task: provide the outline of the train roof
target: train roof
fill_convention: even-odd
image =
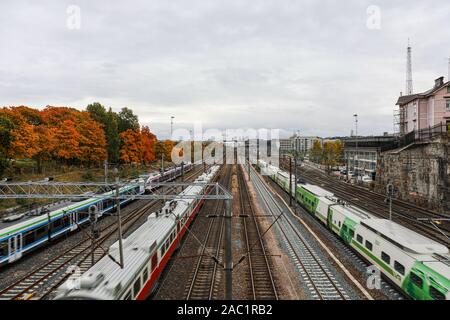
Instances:
[[[61,209],[70,205],[73,205],[77,202],[72,202],[67,200],[63,200],[53,204],[42,206],[38,208],[27,211],[20,213],[16,213],[2,217],[0,221],[0,234],[2,234],[5,228],[29,221],[34,218],[38,218],[43,216],[47,217],[47,213],[36,214],[41,211],[46,209],[52,212]],[[18,219],[10,221],[5,221],[2,219],[13,216],[18,216]]]
[[[333,193],[330,192],[322,188],[315,185],[307,184],[300,184],[301,187],[319,197],[333,197]]]
[[[360,208],[351,205],[345,204],[340,204],[333,206],[333,210],[340,212],[351,219],[358,222],[365,221],[369,219],[373,219],[376,218],[376,217]]]
[[[186,200],[177,201],[173,214],[162,214],[157,216],[153,212],[148,219],[123,241],[124,265],[123,269],[116,263],[106,256],[101,259],[85,273],[81,277],[80,290],[72,290],[70,281],[65,282],[58,290],[58,295],[57,299],[101,299],[108,300],[121,298],[122,289],[129,286],[129,282],[134,279],[134,275],[141,271],[141,266],[149,260],[159,245],[165,241],[173,228],[175,224],[175,218],[179,215],[181,210],[186,208],[188,201]],[[216,165],[196,179],[196,182],[204,181],[205,183],[211,179],[220,167]],[[117,241],[109,248],[109,254],[117,261],[119,261],[119,242]],[[201,191],[203,186],[189,186],[182,193],[197,194]],[[168,201],[165,206],[169,205],[172,201]]]
[[[367,219],[362,222],[362,224],[372,230],[391,241],[413,253],[420,254],[448,254],[449,252],[447,247],[437,242],[407,228],[395,222],[385,219]]]
[[[122,269],[117,263],[113,262],[109,256],[105,256],[81,276],[80,283],[81,289],[71,291],[69,282],[64,283],[57,291],[65,297],[68,292],[70,296],[82,296],[99,297],[106,300],[118,299],[122,293],[122,289],[129,286],[129,282],[134,279],[134,275],[140,272],[142,264],[146,263],[156,249],[159,243],[166,239],[174,224],[174,217],[171,215],[163,215],[156,217],[152,214],[145,223],[141,225],[138,229],[123,240],[123,246],[124,268]],[[117,241],[109,248],[109,255],[113,257],[116,261],[120,261],[119,252],[119,242]]]

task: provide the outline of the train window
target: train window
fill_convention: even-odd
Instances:
[[[132,298],[132,294],[130,289],[125,296],[124,299],[125,300],[131,300]]]
[[[138,276],[138,278],[134,283],[133,288],[133,292],[135,297],[137,296],[141,288],[140,276],[139,278]]]
[[[373,247],[372,243],[371,242],[366,240],[365,242],[365,246],[368,250],[372,251]]]
[[[70,224],[70,218],[68,216],[64,216],[62,219],[63,225],[64,227],[68,227]]]
[[[362,244],[363,242],[363,237],[361,235],[357,234],[357,241]]]
[[[390,264],[390,256],[384,252],[382,250],[381,254],[381,258],[385,263]]]
[[[0,245],[0,256],[7,256],[8,254],[8,246],[7,242],[1,242]]]
[[[151,271],[153,272],[155,269],[157,265],[158,261],[157,255],[156,253],[152,256],[151,265]]]
[[[35,231],[30,231],[26,233],[23,236],[24,246],[30,245],[31,244],[35,241],[34,232]]]
[[[44,236],[47,232],[47,227],[46,225],[41,227],[36,230],[36,239],[38,239]]]
[[[142,279],[143,277],[143,282],[145,283],[147,281],[148,277],[148,270],[146,267],[143,272]]]
[[[339,221],[338,223],[339,229],[341,226],[341,221]]]
[[[56,230],[60,228],[62,224],[62,223],[61,219],[58,219],[52,222],[52,229]]]
[[[423,286],[423,282],[422,278],[421,278],[416,274],[413,272],[410,273],[410,278],[411,282],[417,286],[417,287],[422,288]]]
[[[429,291],[430,296],[435,300],[446,300],[446,299],[445,295],[432,286],[430,286]]]
[[[349,233],[352,239],[354,236],[354,231],[353,230],[349,230]]]
[[[79,220],[82,220],[88,217],[88,213],[84,211],[80,211],[82,212],[79,212]]]
[[[398,272],[403,275],[405,274],[405,267],[403,265],[396,261],[394,261],[394,269]]]

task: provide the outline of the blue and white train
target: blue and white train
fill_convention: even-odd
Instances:
[[[0,267],[7,264],[13,263],[25,255],[37,248],[47,244],[54,239],[76,230],[81,225],[89,221],[89,210],[94,205],[98,210],[98,218],[115,209],[116,205],[112,192],[108,192],[99,196],[76,202],[64,202],[64,205],[58,207],[46,213],[35,216],[24,215],[19,219],[12,221],[8,219],[3,219],[0,223]],[[122,187],[119,191],[121,195],[126,194],[132,194],[139,195],[151,191],[154,187],[150,184],[159,182],[170,181],[181,175],[182,170],[181,167],[174,167],[166,169],[163,174],[159,172],[151,175],[144,180],[142,178],[131,181],[129,185]],[[185,164],[183,170],[186,172],[192,169],[192,164]],[[121,206],[133,201],[131,199],[125,199],[120,202]]]

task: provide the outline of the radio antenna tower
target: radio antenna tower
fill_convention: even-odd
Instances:
[[[447,81],[450,81],[450,57],[448,60],[448,76]]]
[[[410,95],[413,93],[413,89],[412,70],[412,65],[411,52],[411,48],[409,38],[408,38],[407,57],[407,62],[406,81],[406,95]]]

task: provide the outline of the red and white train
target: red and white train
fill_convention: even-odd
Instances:
[[[175,199],[165,203],[164,207],[160,211],[153,213],[148,217],[147,221],[123,241],[124,265],[123,269],[109,257],[105,256],[94,265],[80,277],[73,277],[61,285],[58,290],[56,299],[73,300],[85,299],[92,300],[142,300],[147,298],[154,288],[160,275],[174,251],[178,246],[187,229],[203,204],[205,199]],[[215,180],[219,170],[220,166],[214,166],[194,181],[200,184],[187,187],[180,195],[198,195],[206,192],[207,184]],[[119,252],[118,241],[109,248],[109,255],[119,262]]]

